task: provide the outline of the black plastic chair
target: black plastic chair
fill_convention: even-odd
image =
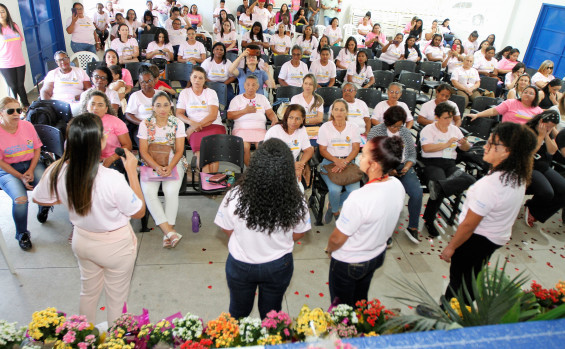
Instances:
[[[342,90],[336,87],[322,87],[317,89],[316,88],[316,93],[318,93],[324,100],[324,106],[325,108],[329,108],[336,99],[342,98]]]
[[[290,100],[292,97],[303,92],[303,91],[302,87],[292,86],[288,85],[290,86],[281,86],[276,89],[276,99],[280,99],[285,98]]]
[[[66,123],[68,123],[73,117],[71,109],[70,104],[64,101],[56,100],[38,100],[32,103],[31,107],[34,107],[34,103],[40,103],[43,105],[49,104],[54,110],[58,115],[58,117]],[[65,135],[62,136],[65,137]]]
[[[472,113],[477,113],[483,111],[492,107],[493,106],[497,105],[497,101],[495,98],[483,96],[476,97],[473,101],[471,109]]]
[[[319,170],[319,166],[323,158],[319,151],[319,147],[315,147],[315,151],[310,161],[310,165],[312,172],[311,178],[312,184],[312,191],[310,197],[308,201],[309,206],[312,211],[313,215],[312,215],[315,226],[322,226],[323,224],[322,220],[324,207],[325,207],[325,200],[328,193],[329,192],[326,184],[322,178]]]
[[[407,90],[403,90],[402,94],[399,99],[399,101],[406,103],[412,114],[415,114],[415,110],[417,102],[417,94],[415,91]]]
[[[433,90],[431,92],[431,96],[433,96],[434,89],[440,84],[441,75],[441,71],[442,67],[440,62],[425,61],[420,63],[418,68],[424,77],[423,85]],[[425,77],[431,77],[435,80],[430,81],[425,79]]]
[[[525,73],[527,73],[531,78],[536,72],[537,74],[537,69],[533,68],[526,67],[525,69]]]
[[[473,121],[468,117],[464,117],[462,121],[461,127],[467,131],[469,135],[480,138],[487,141],[492,129],[497,125],[496,119],[486,117],[478,118]]]
[[[479,88],[481,88],[487,91],[494,92],[496,92],[498,83],[498,79],[494,77],[482,76],[481,75],[480,80],[481,80]]]
[[[374,58],[378,58],[380,57],[382,53],[382,49],[378,48],[380,49],[375,50],[374,53]]]
[[[367,65],[371,66],[373,72],[380,70],[382,70],[383,66],[382,64],[383,62],[381,60],[377,59],[370,59],[367,61]]]
[[[64,150],[64,136],[62,132],[57,128],[52,126],[38,124],[33,126],[34,127],[42,143],[41,154],[45,162],[46,166],[50,165],[54,161],[62,157]],[[52,153],[55,156],[51,156]]]
[[[227,191],[229,187],[211,190],[203,190],[201,180],[195,181],[195,176],[200,174],[200,169],[209,164],[215,162],[222,161],[231,163],[239,167],[240,173],[236,175],[236,180],[244,170],[244,143],[242,138],[237,136],[221,134],[222,135],[212,135],[202,138],[201,143],[199,167],[196,166],[197,158],[195,155],[191,160],[192,186],[194,190],[202,194],[216,195]]]
[[[333,52],[334,61],[336,59],[339,54],[339,52],[345,47],[337,46],[330,46],[330,48]]]
[[[165,77],[172,82],[175,81],[186,81],[190,80],[190,75],[192,72],[193,65],[185,63],[180,63],[171,63],[166,65],[165,70]]]
[[[141,34],[141,35],[139,38],[139,49],[141,54],[141,50],[146,50],[150,42],[154,41],[155,34]]]
[[[401,61],[397,61],[394,65],[394,74],[395,78],[399,76],[401,72],[406,71],[414,73],[416,69],[416,63],[411,61],[403,60]]]
[[[95,61],[93,62],[89,62],[87,65],[86,72],[89,77],[92,77],[92,72],[98,68],[106,65],[105,62],[101,61]]]
[[[336,84],[339,86],[346,82],[346,78],[347,70],[338,69],[336,72]]]
[[[384,92],[385,92],[389,85],[393,82],[394,78],[394,73],[390,71],[383,70],[379,70],[377,71],[373,71],[373,75],[375,79],[375,85],[374,83],[375,88],[380,89]]]
[[[405,88],[411,89],[417,92],[416,104],[422,104],[427,102],[430,100],[428,96],[421,94],[421,90],[423,81],[423,74],[414,72],[415,73],[405,71],[401,71],[399,78],[399,83],[403,84]]]
[[[126,63],[124,67],[129,71],[132,77],[133,83],[135,86],[139,78],[139,70],[141,66],[148,66],[151,64],[147,62],[129,62],[131,63]]]
[[[465,102],[465,97],[453,94],[452,94],[449,100],[455,103],[457,106],[458,107],[460,116],[463,117],[465,110],[466,107]]]
[[[280,67],[285,63],[291,60],[293,56],[289,55],[277,55],[273,57],[274,66],[276,67]]]
[[[374,54],[372,50],[373,49],[363,48],[359,48],[358,51],[360,52],[362,51],[366,53],[367,54],[367,58],[369,59],[373,59],[374,58]]]
[[[369,108],[375,108],[375,107],[378,103],[382,101],[382,92],[378,90],[370,88],[366,89],[357,89],[356,97],[366,103]]]

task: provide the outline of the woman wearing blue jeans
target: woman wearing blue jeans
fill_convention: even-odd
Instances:
[[[329,287],[331,300],[335,304],[347,304],[354,307],[357,301],[368,298],[368,292],[374,272],[383,264],[386,252],[387,241],[392,235],[404,205],[405,190],[397,178],[387,175],[400,164],[403,151],[403,141],[397,136],[392,137],[382,136],[370,139],[363,149],[360,162],[360,168],[369,178],[369,182],[360,189],[353,192],[345,202],[340,216],[336,223],[336,227],[330,237],[326,249],[330,257]]]
[[[84,15],[84,8],[82,4],[76,1],[73,5],[73,12],[71,17],[67,19],[66,26],[66,32],[71,35],[71,48],[73,52],[88,51],[96,54],[96,51],[102,49],[100,39],[96,32],[96,28],[91,18]]]
[[[403,141],[404,147],[402,162],[397,168],[392,170],[391,174],[398,178],[402,184],[409,197],[408,205],[409,223],[405,232],[412,242],[419,244],[418,236],[419,220],[422,205],[423,193],[419,179],[412,167],[416,161],[416,151],[412,134],[405,126],[407,116],[405,110],[399,106],[391,106],[383,115],[384,122],[372,128],[368,135],[368,140],[378,136],[400,136]]]
[[[239,182],[225,196],[219,208],[214,222],[229,236],[228,248],[229,253],[226,263],[226,277],[230,294],[229,312],[236,319],[248,316],[252,310],[256,293],[258,288],[258,307],[261,318],[265,318],[267,313],[272,310],[281,311],[284,294],[290,282],[294,270],[292,253],[294,242],[303,237],[305,233],[311,229],[309,211],[303,195],[296,180],[294,159],[288,146],[279,139],[273,138],[266,141],[254,153],[250,161],[250,165]]]
[[[339,216],[341,207],[351,192],[360,187],[360,182],[355,182],[344,186],[333,183],[328,176],[324,166],[330,164],[335,164],[331,171],[334,172],[340,172],[344,170],[348,164],[354,161],[359,152],[360,146],[360,137],[357,125],[347,121],[348,109],[348,105],[346,101],[342,99],[337,99],[333,103],[330,109],[329,121],[325,123],[320,127],[317,140],[320,153],[324,158],[321,164],[321,176],[328,188],[329,204],[328,209],[324,217],[324,224],[330,223],[333,218]],[[344,192],[341,191],[345,188]]]
[[[5,97],[0,100],[0,188],[6,192],[13,201],[12,212],[16,230],[16,238],[19,242],[20,247],[24,250],[28,250],[32,248],[29,231],[27,229],[28,201],[27,190],[32,190],[34,185],[38,183],[45,169],[44,165],[39,162],[40,153],[42,144],[32,124],[26,121],[20,120],[22,109],[18,101],[10,97]],[[37,218],[39,222],[44,223],[47,219],[49,208],[40,206]]]

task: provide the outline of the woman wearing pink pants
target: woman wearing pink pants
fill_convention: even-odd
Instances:
[[[62,158],[49,167],[32,194],[34,202],[47,206],[62,204],[68,208],[70,220],[74,226],[72,249],[77,259],[81,275],[81,287],[79,313],[87,316],[89,322],[96,323],[96,311],[102,290],[105,290],[107,320],[109,324],[119,317],[124,303],[127,299],[136,256],[137,241],[130,224],[130,218],[142,218],[145,212],[145,206],[136,170],[137,160],[127,149],[124,164],[130,185],[119,172],[105,167],[99,162],[101,150],[106,147],[106,137],[101,120],[93,114],[85,113],[74,118],[69,124],[66,148]]]

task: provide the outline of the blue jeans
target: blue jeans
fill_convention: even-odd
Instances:
[[[310,15],[311,18],[313,16],[314,18],[314,25],[318,25],[319,23],[319,19],[320,11],[315,14],[316,15]]]
[[[423,194],[419,179],[414,171],[411,167],[410,170],[403,176],[398,178],[404,186],[405,190],[409,197],[408,206],[409,218],[409,222],[408,227],[418,229],[419,227],[419,223],[420,211],[422,206]]]
[[[339,212],[344,202],[352,191],[360,188],[360,183],[358,182],[343,186],[333,183],[325,173],[325,170],[322,166],[321,170],[321,176],[327,186],[329,191],[328,195],[331,208],[333,213]],[[325,158],[321,164],[321,166],[333,163]],[[343,188],[345,188],[345,192],[341,192]]]
[[[333,303],[336,297],[339,298],[339,304],[347,304],[353,307],[358,300],[368,299],[368,292],[372,278],[376,269],[382,266],[386,253],[386,249],[378,256],[368,261],[359,263],[348,263],[339,261],[331,257],[329,276],[329,282],[330,298]]]
[[[71,48],[74,53],[76,53],[82,51],[87,51],[97,54],[95,45],[88,44],[84,43],[78,43],[71,41]]]
[[[20,234],[27,231],[28,204],[27,199],[27,190],[22,181],[19,179],[1,169],[0,170],[0,188],[5,191],[8,196],[12,199],[12,215],[16,229],[16,240]],[[43,163],[39,162],[38,163],[34,170],[34,181],[30,184],[34,186],[38,183],[45,169]],[[31,161],[24,161],[18,163],[10,164],[14,169],[20,173],[24,173],[29,169]],[[26,197],[26,203],[16,203],[16,199],[20,197]]]
[[[325,26],[329,26],[330,24],[330,22],[333,17],[324,16],[324,22]]]
[[[282,303],[285,292],[290,282],[294,270],[292,253],[289,253],[278,259],[270,262],[259,264],[251,264],[239,261],[234,258],[229,253],[226,263],[226,277],[230,294],[230,302],[229,311],[232,316],[237,319],[248,316],[251,312],[253,307],[257,287],[259,287],[258,297],[258,306],[261,319],[265,318],[267,313],[273,310],[280,311],[282,308]]]

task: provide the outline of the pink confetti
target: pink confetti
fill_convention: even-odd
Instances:
[[[210,285],[209,284],[208,289],[212,289],[212,285]]]
[[[442,275],[442,278],[447,279],[447,276],[446,275]]]
[[[306,294],[305,297],[308,298],[311,296],[308,294]]]
[[[316,272],[314,270],[310,270],[310,273],[314,274]]]
[[[301,242],[299,241],[296,243],[299,245],[301,245]]]
[[[99,309],[102,311],[104,311],[106,309],[105,306],[103,306]]]
[[[213,264],[213,262],[211,261],[209,261],[209,264]]]
[[[299,295],[299,292],[297,291],[294,292],[295,295]]]
[[[324,297],[324,294],[323,293],[319,293],[320,298],[321,297]]]

